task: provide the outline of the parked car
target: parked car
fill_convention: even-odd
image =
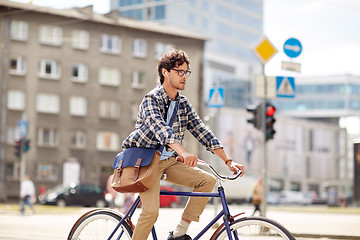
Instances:
[[[176,207],[180,205],[180,201],[178,196],[170,196],[160,195],[160,207]],[[168,186],[160,186],[160,190],[169,191],[174,191],[174,189],[172,187]]]
[[[276,205],[280,204],[280,193],[278,192],[268,192],[267,195],[267,203],[269,204]]]
[[[105,201],[105,197],[104,190],[100,186],[92,184],[81,184],[77,185],[73,183],[68,185],[60,185],[56,187],[45,192],[45,194],[39,195],[38,199],[40,204],[54,205],[61,206],[77,205],[84,206],[89,206],[104,207],[108,205],[106,199]]]
[[[293,205],[297,204],[302,205],[308,205],[312,204],[312,198],[302,192],[298,191],[282,191],[279,197],[280,204],[289,204]]]

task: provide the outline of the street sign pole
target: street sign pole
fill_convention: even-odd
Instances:
[[[260,61],[262,65],[262,73],[264,76],[264,96],[260,98],[262,99],[261,104],[262,120],[261,118],[262,126],[261,130],[263,133],[263,142],[262,146],[263,150],[263,166],[262,170],[263,184],[263,190],[261,208],[262,208],[261,215],[265,217],[266,216],[267,206],[266,200],[267,196],[268,184],[268,176],[267,169],[268,171],[267,152],[266,129],[266,115],[265,117],[266,100],[269,96],[267,79],[265,73],[265,64],[277,53],[277,49],[273,45],[266,37],[263,37],[261,41],[253,48],[254,53]]]
[[[20,149],[20,171],[19,175],[20,181],[20,185],[26,173],[26,157],[24,153],[25,142],[22,140],[25,139],[28,131],[28,123],[26,119],[26,114],[24,113],[23,112],[22,117],[18,122],[18,129],[20,137],[21,142]]]
[[[20,185],[22,180],[23,180],[26,173],[26,157],[24,153],[24,141],[21,141],[20,150],[20,174],[19,172],[20,183]]]
[[[264,113],[265,113],[266,101],[268,93],[267,82],[265,76],[264,87],[264,97],[261,102],[261,107],[262,117],[261,121],[262,121],[261,127],[262,126],[261,130],[263,134],[263,143],[262,141],[263,154],[262,158],[263,162],[262,172],[263,182],[262,180],[263,187],[262,202],[261,206],[262,210],[261,212],[261,216],[266,217],[267,205],[266,200],[267,196],[268,176],[267,172],[268,168],[267,157],[267,151],[266,130],[266,117]],[[265,64],[262,64],[262,69],[264,77],[265,75]]]

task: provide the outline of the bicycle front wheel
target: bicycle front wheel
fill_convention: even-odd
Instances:
[[[109,238],[112,233],[122,218],[121,216],[117,214],[113,211],[104,209],[105,210],[97,210],[91,211],[83,215],[75,224],[71,230],[68,236],[68,240],[113,240],[117,239],[126,240],[131,240],[133,232],[132,229],[126,221],[123,222],[119,228],[111,238]]]
[[[234,221],[230,223],[230,228],[233,239],[238,240],[236,239],[245,240],[258,240],[263,239],[270,240],[296,240],[287,229],[280,224],[273,220],[267,218],[261,217],[245,217]],[[229,239],[225,227],[213,239],[220,240]]]

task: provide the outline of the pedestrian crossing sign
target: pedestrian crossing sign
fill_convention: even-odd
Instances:
[[[284,77],[278,76],[277,75],[276,80],[277,97],[295,97],[295,82],[294,77]]]
[[[217,108],[223,107],[224,105],[224,88],[220,87],[218,87],[210,89],[208,105],[208,107]]]

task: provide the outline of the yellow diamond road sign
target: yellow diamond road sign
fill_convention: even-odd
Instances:
[[[254,49],[253,50],[260,61],[264,64],[278,52],[277,50],[269,40],[265,37],[254,47]]]

